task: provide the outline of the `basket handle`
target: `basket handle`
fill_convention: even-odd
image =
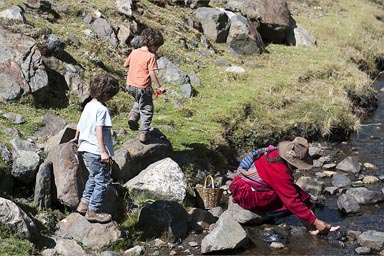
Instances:
[[[204,184],[204,188],[208,187],[207,186],[207,179],[210,178],[212,186],[212,188],[215,188],[214,181],[213,177],[211,175],[207,175],[209,176],[206,176]]]

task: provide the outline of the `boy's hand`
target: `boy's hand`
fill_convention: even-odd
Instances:
[[[160,87],[157,88],[157,91],[161,92],[159,93],[161,94],[166,92],[166,88],[160,86]]]
[[[101,161],[105,163],[108,163],[109,161],[109,156],[106,152],[102,152],[104,153],[101,153]]]
[[[166,91],[167,90],[163,87],[159,87],[154,91],[153,95],[154,94],[156,99],[157,99],[159,95],[165,93]]]

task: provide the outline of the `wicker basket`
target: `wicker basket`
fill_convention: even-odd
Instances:
[[[206,209],[210,209],[216,207],[220,201],[223,193],[224,189],[220,188],[215,188],[214,183],[212,176],[208,175],[205,180],[204,185],[203,187],[195,187],[197,206],[200,208]],[[212,185],[211,189],[207,187],[207,180],[210,179]]]

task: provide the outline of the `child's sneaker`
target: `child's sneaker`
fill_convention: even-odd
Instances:
[[[79,214],[85,215],[88,209],[88,205],[82,201],[81,200],[76,210],[76,212],[81,213]]]
[[[145,143],[150,139],[150,135],[149,132],[147,132],[143,131],[139,133],[139,140],[141,143]]]
[[[88,209],[85,215],[85,217],[89,222],[106,223],[110,222],[112,220],[112,216],[110,214],[104,213],[98,213],[90,209]]]
[[[129,116],[128,123],[130,129],[133,130],[138,130],[139,126],[138,122],[139,116],[136,114],[135,113],[131,113]]]

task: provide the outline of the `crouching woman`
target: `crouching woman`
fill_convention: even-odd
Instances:
[[[300,137],[296,137],[293,141],[284,141],[279,143],[277,147],[271,146],[256,150],[244,158],[237,170],[237,175],[232,182],[229,188],[232,194],[232,200],[243,208],[258,213],[264,213],[268,216],[277,216],[289,213],[295,214],[307,228],[311,234],[316,235],[320,233],[325,234],[331,231],[337,231],[339,227],[333,227],[329,224],[317,218],[311,209],[310,196],[298,186],[294,182],[293,172],[297,169],[307,170],[312,168],[311,161],[308,153],[309,147],[308,141],[304,138]]]

